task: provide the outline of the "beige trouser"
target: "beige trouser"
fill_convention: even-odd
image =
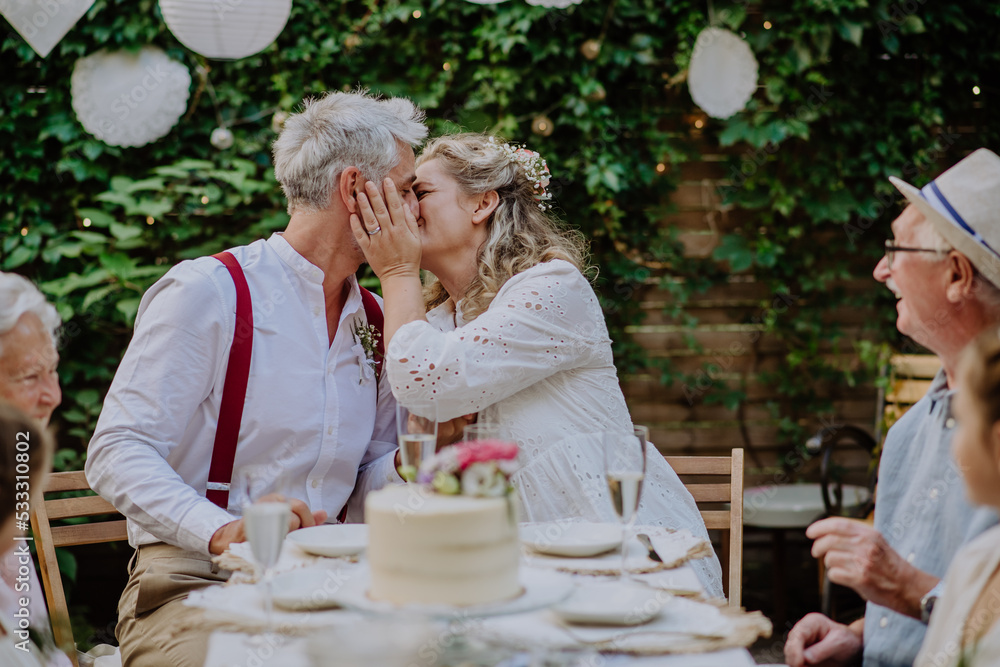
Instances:
[[[121,648],[123,667],[204,667],[210,631],[201,624],[201,630],[196,622],[202,611],[182,604],[189,592],[225,581],[230,573],[212,564],[210,556],[186,551],[181,548],[161,543],[140,546],[129,565],[129,579],[119,603],[119,620],[116,632]]]

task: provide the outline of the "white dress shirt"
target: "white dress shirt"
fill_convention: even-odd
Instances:
[[[367,490],[399,479],[394,470],[395,404],[386,378],[377,384],[351,329],[367,322],[359,289],[353,276],[332,346],[329,340],[322,271],[296,252],[280,235],[230,250],[242,266],[252,295],[254,332],[250,371],[227,511],[204,498],[235,322],[236,293],[232,277],[221,262],[209,256],[179,263],[144,294],[138,311],[133,338],[116,373],[89,447],[85,473],[92,487],[128,518],[129,543],[135,546],[160,541],[207,554],[211,536],[222,526],[238,517],[244,504],[274,490],[302,500],[314,511],[326,510],[333,522],[358,485],[351,511]]]
[[[427,313],[427,321],[410,322],[399,328],[387,350],[386,369],[397,399],[404,404],[430,399],[437,403],[440,422],[477,412],[480,421],[500,424],[506,436],[519,444],[518,469],[511,479],[519,495],[522,521],[552,521],[576,517],[592,521],[617,522],[604,476],[603,431],[633,427],[617,375],[602,309],[587,279],[568,261],[554,260],[537,265],[507,280],[486,310],[469,323],[451,300]],[[650,444],[647,449],[647,470],[638,513],[638,523],[685,529],[708,540],[708,533],[693,498],[661,454]],[[721,596],[721,567],[715,555],[691,563],[709,594]]]

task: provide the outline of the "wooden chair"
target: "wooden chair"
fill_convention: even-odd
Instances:
[[[708,530],[722,530],[722,547],[720,556],[723,572],[723,586],[729,602],[729,606],[738,609],[741,605],[743,544],[744,449],[732,449],[732,456],[715,457],[699,456],[665,456],[666,460],[680,477],[698,504],[714,504],[729,503],[729,509],[702,509],[701,513]]]
[[[46,599],[56,644],[68,653],[74,665],[78,664],[65,594],[55,552],[57,547],[92,544],[127,540],[126,522],[110,503],[96,495],[47,500],[32,507],[31,521]],[[83,470],[50,474],[44,493],[48,494],[75,491],[91,491]],[[50,521],[87,517],[99,517],[104,515],[105,519],[88,523],[51,526]]]

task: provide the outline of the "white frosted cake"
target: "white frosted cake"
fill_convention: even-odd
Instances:
[[[364,514],[370,531],[367,555],[371,572],[370,597],[399,604],[421,603],[428,604],[476,605],[514,598],[521,593],[518,571],[520,553],[516,526],[506,497],[490,498],[439,494],[419,485],[390,486],[367,495]]]

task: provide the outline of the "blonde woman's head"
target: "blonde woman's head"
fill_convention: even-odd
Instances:
[[[540,263],[554,259],[563,259],[585,271],[585,246],[580,234],[560,229],[548,211],[544,197],[547,180],[539,171],[540,159],[506,145],[501,139],[478,133],[466,133],[437,138],[429,143],[417,161],[418,197],[422,195],[419,186],[421,166],[433,164],[435,174],[451,181],[446,187],[454,188],[459,197],[477,207],[485,201],[490,210],[483,221],[482,239],[475,250],[477,275],[463,291],[463,315],[470,319],[484,312],[503,284],[513,276]],[[446,301],[449,296],[439,281],[429,285],[426,296],[428,308]],[[420,215],[425,216],[425,207],[422,201]]]

